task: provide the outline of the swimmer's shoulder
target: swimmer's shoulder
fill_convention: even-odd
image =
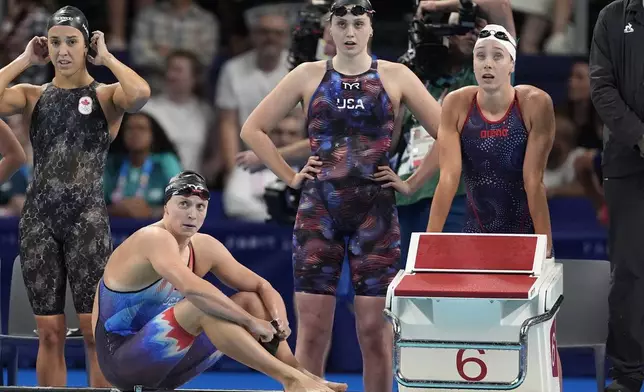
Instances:
[[[286,76],[280,83],[284,83],[291,90],[299,90],[299,93],[304,97],[309,97],[323,79],[326,72],[326,61],[315,61],[313,62],[306,62],[299,65],[289,72]]]
[[[403,64],[389,61],[387,60],[378,59],[377,61],[376,59],[377,67],[377,68],[379,72],[404,72],[405,68],[411,72],[407,66]]]
[[[382,79],[383,75],[387,80],[392,80],[400,83],[404,83],[410,80],[409,78],[418,78],[409,67],[403,64],[379,59],[377,62],[377,70]]]
[[[528,119],[533,118],[536,116],[541,116],[554,110],[553,107],[553,102],[551,96],[543,90],[531,85],[517,85],[515,88],[520,109],[523,117]]]
[[[446,107],[449,111],[465,115],[469,112],[470,107],[476,95],[478,90],[478,86],[466,86],[448,93],[444,98],[442,106],[443,112],[446,112]],[[465,111],[465,113],[460,113],[461,111]]]
[[[326,72],[326,60],[319,60],[321,61],[305,62],[299,65],[289,72],[289,76],[296,78],[299,81],[306,81],[312,79],[318,78],[322,78]]]
[[[216,256],[215,254],[227,249],[223,243],[214,237],[210,235],[201,233],[196,233],[191,239],[192,246],[195,252],[195,256],[202,255],[211,258]]]
[[[25,83],[20,83],[22,84],[17,84],[10,88],[14,90],[20,91],[24,95],[28,102],[34,103],[38,100],[46,88],[49,84],[49,83],[41,85],[37,85]]]
[[[549,94],[543,90],[537,87],[530,85],[518,85],[514,87],[517,93],[517,97],[521,103],[525,102],[527,103],[532,101],[539,104],[547,104],[553,102]]]
[[[131,245],[134,245],[134,248],[145,253],[145,249],[152,249],[149,247],[162,248],[170,244],[177,244],[176,240],[169,231],[162,226],[159,222],[140,228],[125,241],[131,242]]]

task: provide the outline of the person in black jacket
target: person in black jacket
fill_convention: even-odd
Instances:
[[[591,96],[594,105],[604,124],[603,135],[604,147],[602,167],[604,191],[610,219],[609,228],[609,244],[612,275],[612,285],[609,296],[609,332],[607,342],[607,352],[613,364],[613,382],[605,391],[640,391],[644,377],[644,273],[644,242],[642,238],[644,231],[644,120],[644,52],[641,44],[644,40],[644,8],[642,0],[615,0],[600,12],[594,31],[591,47],[590,62]]]

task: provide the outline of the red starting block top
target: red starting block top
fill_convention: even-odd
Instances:
[[[538,254],[538,236],[502,235],[471,235],[419,234],[415,261],[412,271],[463,271],[518,272],[531,273],[541,256],[542,260],[546,256]]]
[[[529,299],[531,290],[537,278],[528,275],[508,274],[452,273],[419,273],[410,275],[405,275],[394,289],[394,296],[402,297],[484,298]]]

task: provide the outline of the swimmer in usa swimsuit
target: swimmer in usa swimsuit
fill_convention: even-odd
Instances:
[[[337,50],[332,60],[303,63],[290,72],[253,112],[242,128],[241,137],[262,161],[291,188],[303,188],[293,233],[293,260],[298,321],[296,357],[312,373],[322,376],[331,339],[336,290],[345,256],[349,259],[351,278],[355,292],[355,307],[357,331],[364,362],[364,389],[373,392],[389,392],[392,387],[392,329],[383,315],[387,287],[396,274],[400,256],[400,234],[393,190],[377,180],[376,174],[389,166],[388,160],[396,139],[394,123],[402,105],[406,105],[432,135],[436,133],[440,114],[440,106],[414,74],[405,65],[373,59],[366,49],[373,32],[372,19],[375,13],[369,0],[338,0],[330,8],[330,34]],[[304,108],[312,157],[302,171],[296,173],[288,166],[266,134],[299,102]]]

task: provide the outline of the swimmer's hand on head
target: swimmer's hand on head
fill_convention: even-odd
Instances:
[[[24,52],[24,56],[28,58],[30,65],[44,65],[50,62],[48,47],[47,37],[40,36],[36,36],[31,39],[28,44]]]
[[[92,36],[90,40],[90,47],[96,54],[95,56],[87,55],[88,61],[95,65],[106,65],[106,62],[111,54],[110,53],[107,48],[105,41],[104,33],[100,31],[94,31]]]

